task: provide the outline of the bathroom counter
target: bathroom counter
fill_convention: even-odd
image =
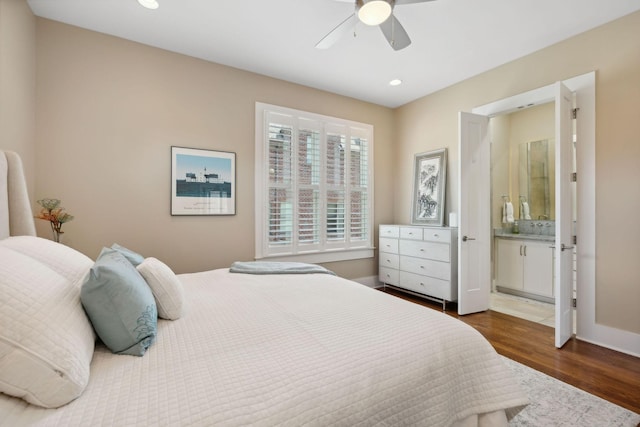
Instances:
[[[520,234],[504,233],[506,232],[496,230],[494,233],[494,237],[499,238],[510,239],[527,240],[531,240],[549,242],[555,242],[555,236],[537,234],[519,233]]]

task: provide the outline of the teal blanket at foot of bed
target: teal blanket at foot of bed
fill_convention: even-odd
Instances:
[[[233,273],[260,274],[303,274],[322,273],[335,275],[335,273],[319,265],[296,262],[277,262],[255,261],[253,262],[234,262],[231,266],[229,271]]]

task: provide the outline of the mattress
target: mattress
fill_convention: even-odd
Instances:
[[[488,342],[474,329],[452,317],[338,277],[325,274],[294,274],[258,275],[229,273],[228,268],[178,276],[183,284],[187,304],[185,313],[178,321],[158,320],[158,340],[143,357],[116,355],[98,343],[92,360],[89,384],[80,397],[59,409],[44,409],[0,393],[0,425],[5,426],[129,426],[214,426],[277,425],[399,426],[404,425],[447,426],[477,421],[476,413],[504,416],[504,409],[522,406],[528,402],[512,374]]]

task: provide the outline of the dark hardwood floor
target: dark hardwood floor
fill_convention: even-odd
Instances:
[[[546,374],[632,411],[640,414],[640,359],[635,357],[572,338],[560,350],[554,347],[554,328],[490,310],[485,312],[462,316],[458,316],[456,306],[447,306],[446,313],[472,326],[490,341],[498,353]],[[385,292],[442,312],[442,304],[413,296],[386,287]]]

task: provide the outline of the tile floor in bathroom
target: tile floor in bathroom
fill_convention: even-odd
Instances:
[[[546,325],[546,326],[555,327],[555,305],[504,293],[496,292],[492,292],[490,296],[490,309],[496,311]]]

